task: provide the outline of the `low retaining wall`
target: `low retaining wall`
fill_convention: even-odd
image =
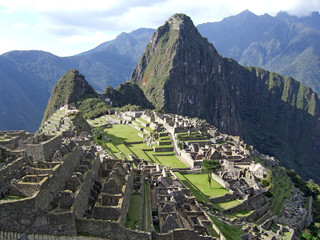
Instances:
[[[211,198],[209,199],[211,203],[220,203],[230,201],[236,199],[236,197],[232,194],[228,194],[228,193],[223,196],[215,198]]]
[[[12,180],[15,179],[21,179],[24,174],[23,168],[28,161],[27,157],[22,157],[13,161],[2,168],[0,170],[0,185],[1,190],[5,193],[9,188]]]
[[[154,152],[169,152],[173,151],[173,147],[154,147]]]
[[[135,231],[125,228],[119,224],[111,221],[105,221],[89,219],[77,219],[76,222],[76,226],[79,234],[80,233],[86,233],[94,236],[106,238],[113,240],[151,240],[151,233],[138,231]]]
[[[225,188],[227,188],[225,189],[229,188],[228,184],[222,179],[217,175],[214,173],[212,173],[212,178],[221,185]]]
[[[246,220],[253,220],[257,219],[261,217],[268,211],[270,206],[268,202],[267,204],[260,208],[261,209],[256,210],[249,215],[249,216],[243,218]]]
[[[170,230],[169,233],[162,233],[152,232],[152,240],[212,240],[213,238],[209,236],[204,236],[198,235],[198,233],[193,230],[183,229],[177,229],[173,230]]]

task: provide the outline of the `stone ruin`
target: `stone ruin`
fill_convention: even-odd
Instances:
[[[157,164],[153,164],[142,162],[140,163],[139,168],[144,179],[151,187],[150,189],[151,207],[153,218],[153,224],[158,225],[161,233],[167,233],[170,231],[182,228],[194,231],[203,236],[210,236],[207,226],[212,224],[211,220],[201,208],[188,188],[176,177],[172,171],[167,171],[167,169]]]

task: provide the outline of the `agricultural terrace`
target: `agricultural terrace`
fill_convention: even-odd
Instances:
[[[210,188],[207,180],[208,176],[207,174],[182,174],[178,172],[175,172],[176,176],[190,189],[196,198],[198,202],[203,202],[208,204],[212,204],[214,208],[221,211],[222,210],[228,209],[236,206],[240,204],[241,204],[241,202],[237,200],[230,201],[221,203],[211,203],[209,199],[211,198],[215,198],[223,196],[226,194],[231,193],[228,191],[221,185],[213,179],[211,181],[211,188]]]
[[[101,140],[96,140],[98,144],[99,144],[105,148],[107,153],[116,158],[122,158],[129,159],[129,154],[133,154],[135,157],[149,161],[154,163],[158,163],[167,166],[171,168],[187,168],[188,166],[176,157],[173,151],[167,152],[159,152],[155,153],[153,150],[153,147],[148,146],[144,143],[142,138],[138,135],[139,131],[128,125],[116,124],[104,129],[104,138]]]
[[[237,240],[241,239],[241,236],[245,234],[245,232],[237,227],[233,225],[228,224],[221,221],[216,217],[209,215],[209,216],[214,223],[219,229],[226,239],[231,240]]]
[[[293,185],[294,185],[291,180],[286,173],[285,169],[281,167],[277,167],[279,168],[273,170],[274,174],[278,177],[276,177],[272,179],[273,181],[272,186],[270,190],[271,193],[272,191],[272,198],[270,202],[271,210],[272,212],[278,216],[280,215],[283,209],[286,199],[290,198],[291,197],[291,193],[293,189]]]

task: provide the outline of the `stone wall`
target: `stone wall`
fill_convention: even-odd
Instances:
[[[121,209],[121,214],[119,222],[123,227],[126,223],[127,215],[129,208],[131,197],[131,196],[133,189],[134,172],[132,169],[129,174],[129,176],[126,184],[126,188],[124,193],[123,198]]]
[[[260,208],[261,209],[256,210],[253,212],[248,216],[243,219],[247,220],[253,220],[261,218],[269,209],[270,206],[268,202],[267,204]]]
[[[22,178],[23,175],[25,175],[25,168],[23,168],[27,165],[29,165],[29,162],[27,157],[21,157],[8,164],[2,168],[0,170],[0,190],[1,190],[5,193],[6,193],[10,186],[11,181],[14,179],[18,179]]]
[[[260,193],[250,198],[246,200],[245,200],[239,205],[229,209],[223,211],[224,214],[230,214],[238,212],[245,210],[250,210],[259,209],[262,205],[266,203],[263,193]]]
[[[31,134],[26,132],[23,130],[18,130],[16,131],[0,131],[0,136],[8,135],[7,136],[11,139],[9,139],[6,141],[2,141],[0,144],[1,145],[11,149],[15,149],[18,147],[19,143],[20,140],[24,140],[28,138]]]
[[[144,209],[144,193],[145,195],[144,189],[145,191],[144,187],[144,183],[145,179],[144,178],[144,174],[141,174],[140,180],[141,184],[140,188],[139,192],[140,191],[141,200],[140,209],[139,222],[140,230],[142,230],[144,225],[144,213],[143,215]]]
[[[154,152],[169,152],[173,151],[173,147],[152,147],[154,148]]]
[[[79,163],[82,152],[81,148],[77,146],[73,150],[73,151],[64,156],[63,161],[46,181],[41,185],[38,193],[33,197],[26,198],[19,200],[8,201],[4,202],[5,201],[0,202],[0,228],[7,231],[44,233],[49,234],[69,235],[72,233],[70,227],[72,222],[68,221],[72,218],[66,213],[63,215],[55,215],[51,218],[49,218],[48,211],[50,208],[50,203],[62,189],[63,190],[67,182]],[[59,225],[50,222],[50,219],[58,222],[57,218],[62,217]]]
[[[74,214],[70,211],[65,211],[67,212],[51,212],[47,215],[49,226],[45,229],[44,233],[46,233],[61,236],[73,236],[77,234]]]
[[[225,188],[228,189],[229,188],[228,183],[227,183],[216,174],[214,173],[212,173],[212,178],[221,185]]]
[[[235,197],[234,194],[227,194],[229,193],[226,194],[223,196],[215,198],[210,198],[210,200],[209,198],[210,202],[215,203],[221,203],[229,201],[236,199],[236,195]]]
[[[36,197],[37,205],[40,209],[46,209],[55,196],[62,190],[63,190],[68,181],[72,174],[76,169],[79,163],[82,156],[82,150],[80,146],[76,146],[73,151],[67,154],[63,157],[63,161],[61,165],[55,170],[50,178],[42,185],[40,190]]]
[[[184,150],[182,150],[181,152],[180,150],[181,157],[185,160],[189,167],[193,168],[194,166],[194,161],[189,153]]]
[[[106,221],[89,219],[85,219],[81,218],[76,220],[76,225],[77,231],[83,233],[87,233],[91,235],[110,239],[113,240],[151,240],[151,233],[145,232],[135,231],[125,228],[119,224],[111,221]]]
[[[37,217],[35,199],[33,198],[26,198],[24,199],[4,202],[0,202],[0,226],[1,230],[19,232],[25,232],[31,224],[30,218],[33,219]]]
[[[21,147],[25,149],[27,153],[28,156],[32,156],[35,161],[46,161],[50,160],[56,150],[60,149],[62,145],[62,135],[58,135],[44,142],[42,142],[38,144],[22,144]]]
[[[83,217],[84,213],[87,211],[88,207],[88,203],[91,190],[94,184],[94,182],[97,178],[97,174],[100,168],[99,159],[97,155],[93,161],[92,167],[93,168],[89,170],[86,175],[82,184],[80,185],[75,194],[75,200],[71,210],[73,210],[76,217]]]
[[[169,231],[169,233],[160,233],[152,232],[152,239],[155,240],[208,240],[215,239],[209,236],[204,236],[198,235],[198,233],[193,230],[183,229],[177,229]]]
[[[241,204],[229,209],[223,211],[223,214],[232,214],[238,212],[240,212],[244,210],[249,210],[249,200],[246,200],[241,203]]]

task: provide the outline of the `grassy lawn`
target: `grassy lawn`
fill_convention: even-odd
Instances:
[[[141,126],[143,125],[139,122],[137,121],[133,121],[138,124],[136,125],[139,126],[139,127],[144,129],[151,133],[151,134],[155,132],[156,131],[150,128],[151,127],[147,127]]]
[[[282,235],[282,239],[287,240],[291,240],[292,238],[292,232],[288,231],[290,232],[285,232],[283,237]]]
[[[243,210],[243,211],[232,214],[226,214],[225,216],[232,219],[233,218],[240,218],[245,217],[250,215],[253,211],[247,210]]]
[[[135,144],[139,146],[132,149],[132,145],[128,144],[129,145],[126,145],[122,142],[137,142],[142,140],[143,139],[138,136],[138,131],[128,125],[114,124],[116,125],[111,125],[111,128],[106,128],[104,129],[105,133],[105,136],[112,138],[111,142],[107,141],[108,140],[103,140],[105,145],[111,153],[117,157],[118,158],[122,158],[122,156],[121,152],[122,152],[128,160],[128,154],[133,154],[137,157],[141,158],[145,158],[146,156],[144,155],[140,156],[141,152],[138,151],[139,147],[144,148],[149,148],[144,144]]]
[[[245,233],[245,232],[233,225],[230,225],[222,222],[218,219],[217,218],[210,215],[209,216],[222,233],[226,239],[231,240],[240,240],[242,235],[246,234]]]
[[[140,117],[141,118],[135,118],[138,120],[144,123],[149,124],[151,123],[147,121]]]
[[[207,227],[212,237],[218,238],[219,240],[219,235],[218,234],[214,229],[211,224],[206,224]]]
[[[133,154],[135,157],[156,163],[162,164],[172,168],[187,168],[188,166],[184,163],[179,160],[174,154],[174,152],[162,152],[157,154],[172,154],[168,156],[154,156],[154,151],[145,151],[145,149],[153,150],[153,147],[148,146],[144,143],[130,144],[125,144],[122,142],[137,142],[142,141],[142,138],[138,136],[138,131],[134,128],[133,128],[128,125],[124,125],[116,124],[109,128],[105,128],[105,136],[112,138],[111,142],[103,139],[103,146],[107,148],[108,152],[118,158],[122,158],[122,152],[128,160],[129,158],[129,154]],[[159,146],[162,147],[168,147],[166,146]]]
[[[153,156],[160,164],[168,166],[172,168],[188,168],[188,166],[177,158],[175,155],[171,156],[157,156],[153,155]]]
[[[116,124],[111,126],[111,128],[105,128],[106,136],[113,138],[112,141],[112,143],[116,145],[121,144],[125,141],[125,142],[129,142],[142,141],[141,137],[138,136],[138,130],[137,130],[134,128],[129,126],[129,125]]]
[[[141,195],[139,194],[132,194],[131,197],[130,204],[127,216],[127,220],[125,226],[127,228],[135,229],[135,225],[139,226],[139,220],[141,204]]]
[[[237,200],[233,200],[231,201],[220,203],[214,203],[212,204],[214,208],[220,211],[232,208],[239,205],[240,203],[241,205],[241,202]]]
[[[146,151],[142,150],[145,149],[152,149],[152,148],[148,146],[144,143],[141,143],[137,144],[126,144],[126,146],[135,157],[149,161],[154,162],[154,159],[150,158],[149,153],[148,155]]]
[[[175,173],[180,180],[192,191],[198,201],[201,202],[210,203],[209,199],[223,196],[229,192],[213,179],[212,178],[211,184],[211,188],[209,188],[208,181],[207,182],[208,175],[206,174],[181,174],[177,172],[175,172]]]

